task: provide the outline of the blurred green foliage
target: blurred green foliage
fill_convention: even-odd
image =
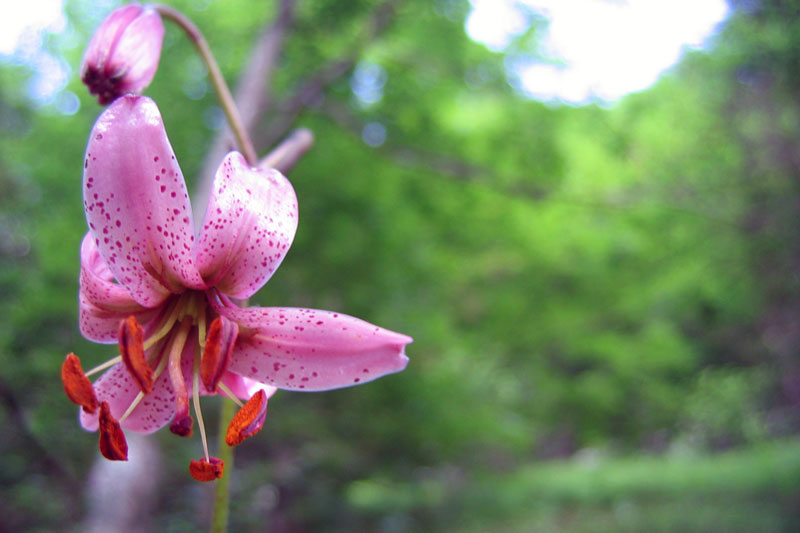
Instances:
[[[315,395],[280,393],[272,400],[266,429],[237,450],[231,529],[291,531],[794,531],[800,522],[796,509],[800,489],[797,440],[772,441],[797,434],[800,393],[797,214],[800,167],[799,43],[795,1],[733,2],[735,10],[707,52],[692,51],[654,86],[612,106],[556,107],[526,99],[507,83],[503,55],[468,39],[462,27],[470,5],[464,0],[403,1],[376,37],[367,30],[382,2],[299,1],[276,75],[270,107],[256,130],[257,142],[274,141],[290,99],[329,62],[351,57],[354,66],[303,107],[294,124],[313,129],[317,144],[290,174],[300,202],[300,224],[294,245],[279,272],[252,302],[339,310],[414,336],[408,370],[362,387]],[[43,46],[73,68],[67,89],[79,97],[80,110],[71,116],[30,100],[25,86],[33,73],[20,65],[0,64],[0,293],[6,309],[0,327],[1,510],[8,530],[81,529],[87,471],[96,455],[95,438],[78,429],[74,406],[64,399],[57,373],[65,352],[76,351],[89,367],[112,355],[110,347],[91,345],[77,331],[78,246],[85,229],[79,185],[87,133],[100,111],[75,76],[85,43],[106,12],[85,2],[69,1],[65,31],[49,36]],[[157,101],[184,173],[193,185],[221,117],[203,68],[181,33],[169,25],[159,72],[147,93]],[[207,4],[173,1],[203,29],[229,81],[235,82],[259,33],[277,11],[276,2],[213,1]],[[152,520],[173,532],[205,527],[197,502],[207,497],[183,471],[200,444],[159,433],[167,481]],[[533,54],[539,19],[507,52]],[[386,142],[368,144],[361,138],[367,124],[382,125]]]

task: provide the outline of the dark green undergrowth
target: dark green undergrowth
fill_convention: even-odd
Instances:
[[[800,524],[800,440],[784,440],[714,455],[679,454],[617,458],[598,458],[583,454],[573,460],[531,464],[505,474],[484,474],[456,483],[440,476],[409,485],[393,485],[375,480],[362,480],[352,485],[349,492],[349,503],[361,512],[374,512],[378,529],[385,529],[392,523],[426,523],[429,514],[440,520],[431,530],[454,531],[515,531],[612,532],[618,531],[771,532],[796,531]]]

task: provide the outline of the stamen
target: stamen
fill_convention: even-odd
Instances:
[[[84,374],[88,377],[99,372],[108,368],[122,361],[122,356],[117,356],[95,367]]]
[[[256,434],[263,426],[267,412],[267,399],[266,394],[263,389],[259,389],[236,414],[231,421],[228,427],[225,440],[229,446],[235,446],[241,443],[247,438]]]
[[[199,378],[200,356],[200,352],[196,348],[193,366],[193,399],[194,407],[198,422],[201,438],[206,460],[209,460],[208,446],[205,428],[200,406],[199,391]]]
[[[65,391],[70,400],[83,408],[86,413],[92,414],[97,410],[98,402],[91,382],[83,371],[79,358],[74,353],[70,353],[66,357],[62,365],[61,376]]]
[[[150,368],[145,357],[143,345],[144,345],[143,339],[144,333],[143,329],[136,320],[134,316],[131,316],[121,322],[118,333],[119,348],[123,362],[130,375],[136,382],[143,393],[147,394],[152,391],[154,381],[152,368]]]
[[[200,368],[201,377],[204,385],[209,392],[214,392],[228,365],[235,341],[238,335],[238,324],[219,315],[212,323],[207,335]]]
[[[222,477],[224,469],[224,461],[214,457],[205,458],[205,457],[198,460],[191,460],[189,468],[190,473],[195,480],[203,482],[213,481]]]
[[[176,413],[170,428],[173,433],[185,437],[191,436],[193,421],[189,413],[189,403],[186,385],[181,366],[181,357],[192,323],[192,319],[189,315],[182,319],[181,325],[172,342],[168,359],[168,370],[170,379],[176,399]]]
[[[218,389],[227,397],[236,403],[241,409],[244,405],[228,387],[221,381],[218,385]]]
[[[140,391],[134,399],[131,404],[125,412],[119,419],[120,424],[124,422],[127,418],[139,404],[144,397],[146,393]],[[162,356],[154,373],[153,380],[154,383],[163,372],[163,371],[166,366],[168,358]]]
[[[99,427],[99,447],[103,456],[110,460],[127,461],[128,446],[119,422],[115,420],[111,414],[108,402],[104,401],[100,404]]]
[[[144,349],[147,350],[154,344],[171,332],[173,327],[179,316],[181,309],[182,296],[173,303],[166,321],[164,321],[160,329],[156,332],[148,337],[147,341],[144,344]]]
[[[119,421],[121,425],[139,404],[144,397],[146,393],[140,391],[120,418]]]

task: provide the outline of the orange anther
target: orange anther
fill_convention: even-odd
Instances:
[[[252,396],[248,401],[236,414],[231,421],[228,427],[225,440],[229,446],[235,446],[239,444],[249,437],[256,434],[263,426],[267,412],[267,398],[263,388]]]
[[[130,316],[126,319],[121,321],[118,332],[119,349],[124,364],[129,373],[142,391],[146,394],[151,392],[153,388],[154,377],[154,373],[148,364],[144,352],[143,329],[136,320],[134,316]]]
[[[67,395],[71,401],[81,406],[85,412],[90,414],[94,413],[97,409],[98,404],[94,390],[90,381],[83,371],[79,358],[74,353],[70,353],[66,357],[61,369],[61,378]]]
[[[214,480],[222,477],[224,469],[224,461],[215,457],[211,457],[207,459],[205,457],[198,460],[191,460],[189,468],[190,473],[195,480],[203,482],[213,481]]]
[[[228,365],[235,341],[238,335],[238,324],[220,316],[212,322],[206,338],[206,342],[200,365],[200,376],[204,385],[209,392],[214,392]]]
[[[99,447],[103,456],[110,460],[127,461],[128,446],[123,432],[119,423],[111,414],[108,402],[104,401],[100,403],[99,428]]]

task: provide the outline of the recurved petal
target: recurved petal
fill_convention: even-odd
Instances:
[[[389,331],[348,315],[326,311],[290,308],[241,308],[220,306],[217,310],[249,330],[240,330],[229,370],[281,389],[305,391],[316,391],[332,389],[364,383],[385,375],[403,370],[408,361],[403,349],[413,338]]]
[[[241,154],[233,151],[226,156],[217,172],[196,249],[197,265],[207,284],[234,298],[248,298],[264,285],[280,264],[292,243],[297,226],[297,200],[291,184],[281,173],[273,169],[258,169],[249,167]]]
[[[97,248],[114,277],[127,289],[134,300],[145,307],[155,307],[171,293],[181,293],[186,287],[202,289],[204,284],[193,262],[192,251],[194,239],[190,204],[184,180],[168,139],[157,106],[148,97],[124,96],[117,99],[100,117],[92,130],[87,148],[83,183],[85,214]]]
[[[81,290],[79,294],[79,329],[85,338],[94,342],[105,344],[112,344],[117,342],[117,334],[120,321],[132,315],[142,324],[146,324],[157,314],[158,310],[140,307],[135,311],[121,311],[104,309],[96,306],[89,301]]]
[[[111,310],[129,311],[143,308],[133,300],[127,290],[122,286],[114,282],[114,278],[107,265],[100,255],[91,232],[87,232],[82,241],[80,253],[81,262],[80,283],[80,289],[87,299],[96,306]]]
[[[133,314],[139,322],[146,323],[157,311],[143,307],[134,301],[124,287],[113,281],[113,276],[100,256],[91,233],[86,233],[81,246],[81,261],[79,307],[79,326],[84,337],[95,342],[104,343],[115,343],[119,321]]]

